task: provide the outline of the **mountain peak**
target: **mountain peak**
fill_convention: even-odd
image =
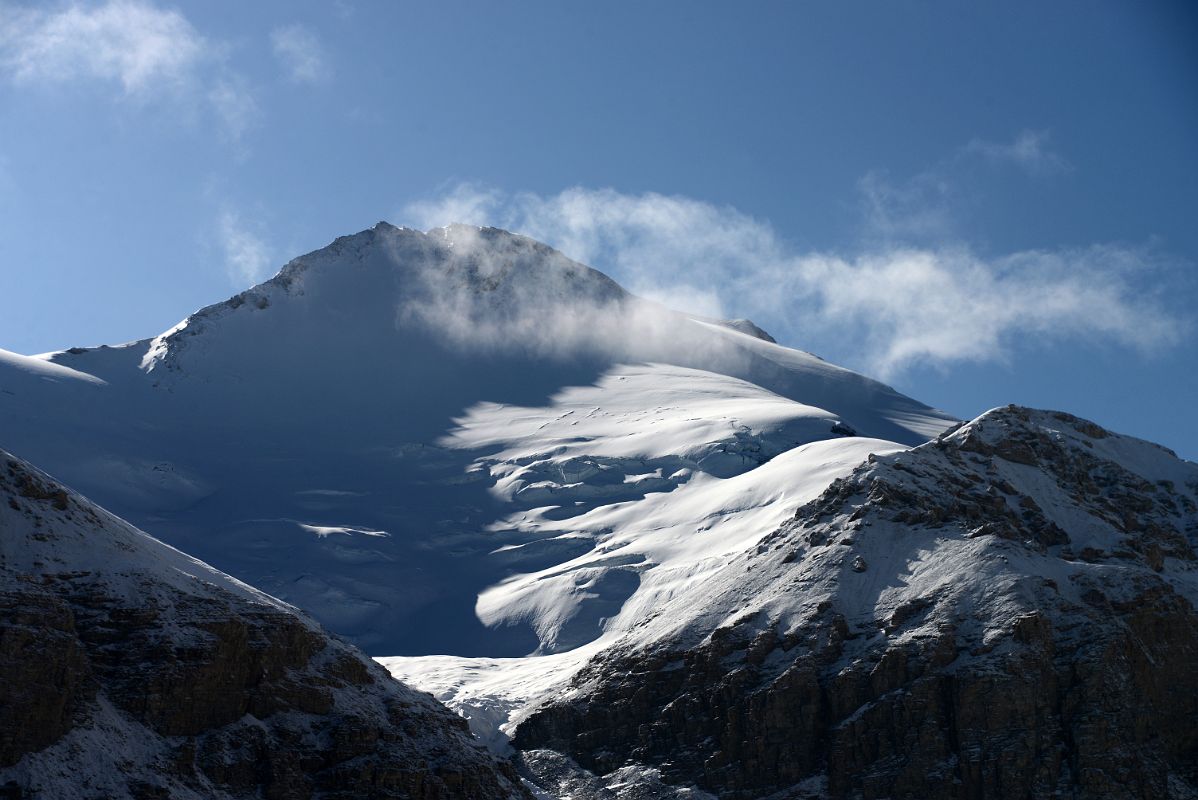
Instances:
[[[324,622],[379,652],[522,653],[585,641],[617,610],[613,599],[636,587],[641,567],[604,561],[609,533],[633,529],[608,515],[641,497],[692,498],[694,514],[667,528],[680,536],[706,525],[709,513],[733,525],[719,510],[783,509],[768,500],[822,482],[871,451],[921,443],[957,421],[867,378],[728,326],[693,318],[627,293],[609,278],[532,239],[497,229],[455,226],[423,232],[383,223],[291,261],[275,278],[193,315],[170,332],[132,347],[56,355],[52,361],[106,382],[6,380],[19,365],[0,362],[0,430],[6,442],[137,523],[158,525],[169,516],[174,542],[274,594],[312,611]],[[531,575],[591,549],[608,589],[578,594],[571,571],[551,580],[508,584],[513,592],[488,598],[487,619],[519,619],[517,626],[484,627],[474,605],[484,589],[508,575],[510,560],[523,558]],[[443,593],[420,578],[453,570],[473,575],[469,603],[447,612],[437,631],[425,628],[420,610]],[[84,420],[76,438],[56,440],[43,433],[66,419]],[[790,454],[738,489],[734,476]],[[274,546],[288,550],[290,564],[260,558]],[[703,548],[741,539],[722,534],[703,537]],[[538,604],[543,592],[580,602]],[[310,541],[313,530],[340,530],[323,542]],[[528,535],[554,542],[526,547]],[[568,607],[574,618],[547,618]],[[659,536],[662,559],[672,547]],[[401,511],[386,498],[404,497]]]
[[[289,261],[275,276],[224,301],[203,308],[154,340],[142,364],[148,372],[173,361],[188,342],[219,327],[252,328],[254,337],[273,335],[303,338],[310,334],[346,339],[347,346],[381,342],[394,336],[397,329],[418,325],[450,337],[485,329],[493,339],[517,337],[579,306],[600,313],[632,298],[617,283],[598,271],[570,259],[542,242],[497,228],[455,224],[424,232],[381,222],[370,228],[335,240],[327,246]],[[269,317],[275,322],[248,321],[257,317]],[[280,308],[292,308],[292,313],[279,313]]]

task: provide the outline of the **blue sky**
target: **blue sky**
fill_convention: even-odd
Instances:
[[[1065,409],[1198,457],[1198,424],[1191,408],[1198,389],[1198,46],[1198,14],[1191,3],[1131,2],[623,3],[112,2],[23,4],[0,2],[0,347],[24,353],[144,338],[266,276],[293,257],[381,220],[422,227],[452,221],[498,224],[537,236],[608,272],[635,290],[696,312],[751,317],[782,341],[885,379],[905,392],[964,417],[1007,402]]]

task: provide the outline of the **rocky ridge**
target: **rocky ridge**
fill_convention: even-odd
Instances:
[[[723,798],[801,797],[862,798],[1185,798],[1198,796],[1198,617],[1198,468],[1156,445],[1116,435],[1070,415],[1011,407],[995,410],[911,451],[874,457],[797,511],[794,519],[725,568],[741,577],[728,589],[697,603],[686,619],[648,619],[636,639],[609,649],[575,676],[568,692],[543,704],[515,731],[514,746],[533,752],[554,749],[598,776],[643,767],[670,785],[694,786]]]
[[[464,721],[427,696],[397,683],[380,667],[294,610],[141,533],[14,457],[0,451],[0,742],[0,795],[9,798],[474,798],[529,797],[511,767],[495,760],[472,739]]]

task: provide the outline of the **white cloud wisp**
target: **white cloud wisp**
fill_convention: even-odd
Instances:
[[[993,142],[980,139],[972,139],[963,149],[963,154],[980,156],[992,162],[1004,162],[1013,164],[1033,174],[1038,174],[1069,171],[1072,167],[1063,157],[1049,149],[1048,144],[1050,137],[1049,131],[1022,130],[1011,143]]]
[[[242,287],[258,283],[267,277],[271,266],[271,249],[261,237],[245,224],[239,215],[226,209],[220,215],[217,222],[217,237],[230,279],[238,286]]]
[[[291,80],[297,83],[318,84],[328,79],[329,75],[328,57],[317,36],[310,29],[298,24],[293,24],[274,29],[270,36],[273,53]]]
[[[886,379],[913,367],[1006,359],[1018,344],[1032,340],[1056,342],[1083,337],[1148,352],[1178,342],[1187,325],[1149,289],[1157,263],[1145,250],[1105,244],[1070,250],[1026,251],[988,259],[964,247],[883,247],[853,255],[796,251],[766,223],[735,210],[684,197],[573,188],[556,195],[508,194],[463,184],[435,200],[409,205],[402,219],[425,228],[459,222],[498,226],[547,242],[573,258],[605,271],[632,291],[689,312],[711,316],[749,316],[783,340],[859,364]]]
[[[208,45],[184,16],[176,11],[162,10],[135,0],[113,0],[91,10],[72,5],[56,13],[27,10],[4,11],[5,32],[0,39],[0,62],[18,84],[41,81],[62,82],[86,77],[119,82],[127,94],[143,94],[163,84],[176,85],[187,81],[204,57]]]
[[[139,102],[160,100],[207,105],[231,138],[236,139],[253,125],[259,108],[241,78],[226,67],[224,49],[204,38],[181,12],[159,7],[148,0],[111,0],[93,7],[74,4],[52,11],[32,7],[0,7],[0,74],[19,86],[64,84],[87,80],[118,84],[121,96]]]

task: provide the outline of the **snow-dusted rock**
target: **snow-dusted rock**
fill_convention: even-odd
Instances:
[[[568,690],[547,698],[516,730],[516,747],[558,750],[600,775],[635,765],[658,770],[665,782],[698,787],[730,799],[772,796],[855,798],[1191,797],[1198,786],[1198,612],[1198,468],[1156,445],[1116,435],[1069,415],[1010,407],[992,411],[935,441],[909,451],[871,458],[698,588],[612,645],[575,673]]]
[[[116,518],[16,458],[0,450],[0,792],[6,797],[61,798],[316,798],[527,798],[511,768],[492,759],[470,736],[463,721],[428,696],[405,687],[354,648],[330,636],[299,612],[161,543]]]

